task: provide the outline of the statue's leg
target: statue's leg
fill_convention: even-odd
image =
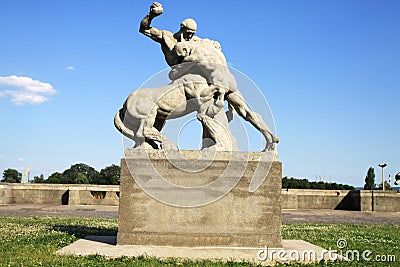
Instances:
[[[149,114],[148,115],[146,120],[145,118],[145,121],[143,129],[143,134],[146,140],[146,142],[149,142],[150,140],[160,142],[158,143],[162,143],[162,135],[154,126],[157,114],[158,107],[156,105],[155,108],[154,106]]]
[[[135,135],[133,139],[135,143],[134,148],[137,148],[143,146],[145,141],[145,136],[143,135],[143,131],[145,123],[145,120],[141,119],[143,120],[140,120],[139,125],[136,130],[135,133]]]
[[[231,104],[239,115],[247,121],[251,123],[264,137],[266,141],[266,148],[262,151],[269,151],[274,150],[275,144],[279,142],[279,137],[275,136],[270,130],[259,114],[254,112],[249,109],[244,100],[238,92],[235,92],[225,96],[230,105]]]
[[[150,144],[154,149],[160,149],[163,147],[169,149],[177,149],[176,146],[171,143],[166,136],[162,134],[159,130],[161,130],[164,125],[164,122],[158,121],[156,120],[157,116],[158,108],[159,107],[155,106],[150,113],[149,113],[144,125],[143,133],[145,137],[146,143]]]
[[[227,150],[232,150],[232,145],[227,143],[227,139],[231,140],[230,136],[227,137],[227,132],[221,128],[221,126],[214,117],[220,112],[223,111],[223,103],[217,99],[211,99],[206,102],[201,104],[198,109],[197,118],[202,124],[203,130],[203,136],[202,147],[205,148],[215,145],[219,148],[223,148]]]

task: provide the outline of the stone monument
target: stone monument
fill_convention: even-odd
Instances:
[[[190,18],[182,21],[179,31],[175,33],[151,27],[152,20],[163,13],[163,6],[156,2],[150,6],[150,11],[141,22],[139,31],[161,45],[167,63],[171,68],[169,73],[170,83],[158,88],[142,88],[132,92],[114,118],[114,124],[121,133],[135,142],[134,148],[125,150],[125,156],[121,161],[121,170],[119,216],[117,245],[140,245],[186,247],[281,247],[281,206],[280,202],[282,167],[277,158],[276,145],[280,140],[271,131],[260,115],[249,108],[244,98],[239,91],[236,80],[228,67],[219,42],[194,36],[197,28],[196,22]],[[201,123],[203,130],[202,150],[182,151],[161,132],[168,120],[181,117],[195,111],[197,118]],[[235,113],[256,128],[265,139],[265,146],[262,152],[239,152],[229,126]]]
[[[172,81],[166,85],[155,88],[141,88],[132,92],[114,118],[114,124],[121,133],[135,142],[134,148],[125,149],[125,156],[121,160],[118,236],[87,236],[59,250],[57,254],[88,255],[103,255],[109,257],[131,256],[136,257],[143,255],[165,258],[244,260],[270,265],[275,261],[302,261],[307,262],[343,259],[339,254],[328,255],[326,250],[301,240],[281,240],[281,192],[282,164],[277,159],[276,145],[279,141],[266,124],[262,116],[250,109],[243,96],[253,97],[254,91],[242,95],[238,88],[244,88],[241,78],[227,63],[219,42],[194,36],[198,24],[192,19],[183,20],[177,33],[151,27],[152,20],[163,13],[162,4],[155,2],[150,7],[150,12],[142,19],[139,31],[160,44],[167,63],[171,68],[164,76]],[[182,117],[193,112],[202,126],[202,137],[201,150],[181,150],[162,133],[163,127],[170,120]],[[236,141],[229,127],[239,121],[233,118],[235,113],[248,122],[264,137],[265,143],[260,152],[238,151],[238,143],[244,139],[239,135]],[[250,143],[255,141],[251,138],[247,138]]]

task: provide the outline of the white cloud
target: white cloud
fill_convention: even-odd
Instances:
[[[75,70],[75,67],[71,66],[67,66],[66,69],[67,71],[71,71]]]
[[[4,156],[0,155],[0,159],[4,158]]]
[[[0,97],[10,96],[13,103],[17,105],[30,104],[39,104],[47,101],[50,99],[46,96],[52,95],[56,93],[56,91],[50,83],[43,82],[27,77],[12,75],[13,76],[1,77],[0,75],[0,86],[6,86],[9,88],[6,90],[0,91]]]
[[[22,161],[21,162],[25,161],[24,158],[18,158],[18,161]]]

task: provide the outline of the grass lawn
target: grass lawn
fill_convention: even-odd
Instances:
[[[69,219],[47,218],[0,218],[0,266],[113,266],[225,266],[256,266],[258,265],[242,262],[238,263],[232,262],[223,263],[207,261],[189,261],[176,259],[162,260],[144,257],[134,258],[125,257],[114,259],[109,259],[99,256],[80,257],[55,255],[55,251],[87,235],[117,235],[117,221],[102,219]],[[342,225],[302,224],[284,224],[282,231],[283,239],[302,239],[325,248],[337,249],[337,239],[346,239],[347,245],[343,250],[360,250],[360,261],[344,262],[321,262],[310,266],[400,266],[400,226],[386,225]],[[361,253],[366,250],[372,251],[369,255],[370,261],[362,260]],[[394,258],[390,255],[394,255],[396,262],[378,262],[374,259]],[[288,265],[280,264],[277,266],[301,266],[298,264],[292,264]]]

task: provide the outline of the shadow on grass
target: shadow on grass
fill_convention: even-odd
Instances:
[[[50,230],[58,231],[62,232],[75,236],[79,238],[83,238],[86,236],[116,236],[117,234],[117,228],[113,229],[100,227],[94,227],[75,225],[54,225],[49,227]]]

